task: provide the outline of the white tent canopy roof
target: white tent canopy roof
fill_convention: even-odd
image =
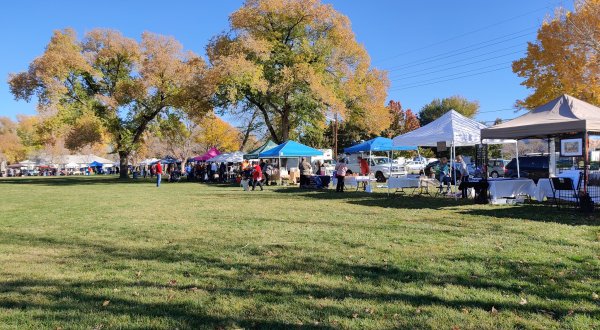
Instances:
[[[235,163],[239,163],[243,161],[243,157],[244,153],[240,151],[236,151],[236,152],[220,154],[206,161],[211,162],[225,162],[230,163],[228,162]]]
[[[408,145],[414,145],[432,147],[436,147],[439,142],[445,142],[448,146],[452,145],[457,146],[473,146],[481,143],[480,138],[480,130],[487,127],[486,126],[472,119],[466,117],[454,110],[450,110],[439,118],[428,124],[415,130],[402,135],[396,136],[393,140],[393,145],[397,146]]]
[[[160,159],[156,158],[148,158],[143,160],[138,164],[142,166],[146,165],[149,165],[158,161]]]

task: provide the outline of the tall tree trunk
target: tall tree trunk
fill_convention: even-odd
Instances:
[[[289,138],[290,124],[289,119],[290,111],[289,106],[285,106],[282,113],[281,118],[281,143],[282,143],[286,142]]]
[[[118,152],[120,159],[120,163],[119,167],[120,173],[119,179],[127,179],[129,178],[128,173],[128,160],[130,153],[125,151],[120,151]]]
[[[255,110],[252,115],[252,116],[249,121],[246,129],[244,135],[240,148],[240,150],[243,150],[244,149],[246,144],[248,141],[250,134],[253,130],[254,126],[254,122],[258,114],[259,113]]]

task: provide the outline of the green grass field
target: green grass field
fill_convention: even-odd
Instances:
[[[600,329],[600,220],[569,211],[558,211],[550,207],[469,205],[449,199],[389,197],[384,193],[339,193],[272,187],[263,192],[244,192],[237,187],[191,183],[165,184],[158,189],[148,181],[123,183],[108,177],[81,177],[77,178],[20,178],[0,180],[0,329],[148,329],[327,328],[376,329],[397,328],[444,329]]]

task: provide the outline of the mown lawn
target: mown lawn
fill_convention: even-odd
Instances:
[[[398,197],[388,198],[385,193],[366,194],[302,191],[295,188],[269,187],[265,192],[244,192],[236,187],[192,183],[164,184],[159,190],[149,182],[123,183],[110,177],[22,178],[0,180],[0,329],[47,329],[330,328],[375,329],[398,328],[440,329],[600,329],[600,219],[538,206],[505,207],[482,205],[467,205],[447,199]]]

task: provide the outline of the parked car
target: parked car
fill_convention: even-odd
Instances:
[[[431,177],[431,176],[433,172],[438,180],[439,178],[438,174],[440,162],[441,161],[437,160],[433,162],[432,162],[427,165],[423,171],[423,174],[429,177]],[[454,166],[455,164],[453,163],[451,168],[450,169],[452,176],[452,184],[456,184],[456,181],[454,175],[453,177],[454,170]],[[460,179],[460,174],[457,166],[456,176]]]
[[[524,156],[519,158],[519,162],[520,176],[524,178],[528,178],[533,179],[536,183],[541,178],[549,178],[549,156]],[[517,177],[517,167],[516,158],[513,158],[505,167],[505,177],[513,178]]]
[[[391,161],[389,157],[379,156],[372,156],[370,157],[365,157],[369,162],[369,167],[370,173],[374,174],[374,175],[378,182],[384,182],[391,176],[397,176],[406,174],[404,167],[399,165]],[[348,168],[351,172],[356,173],[360,173],[360,164],[357,158],[350,157],[349,159]]]
[[[39,176],[40,174],[41,173],[37,170],[24,170],[23,173],[24,176]]]
[[[427,165],[426,161],[420,160],[414,160],[406,162],[404,166],[407,173],[410,174],[419,174]]]
[[[506,166],[509,162],[508,160],[500,159],[489,159],[488,162],[488,169],[489,177],[496,178],[504,176],[505,172],[505,168]]]

